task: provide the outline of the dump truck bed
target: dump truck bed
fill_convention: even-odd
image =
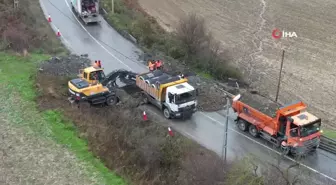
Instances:
[[[278,127],[277,122],[274,121],[273,117],[263,113],[260,111],[241,101],[236,101],[232,103],[232,108],[238,113],[238,117],[243,120],[244,120],[251,124],[256,126],[259,129],[261,129],[266,132],[272,135],[276,134]]]
[[[240,101],[261,112],[271,117],[274,117],[276,113],[276,112],[280,107],[280,105],[266,98],[259,95],[253,94],[248,93],[250,94],[245,94],[247,95],[242,94]]]
[[[158,70],[159,71],[150,72],[138,75],[137,74],[136,81],[136,85],[141,89],[159,101],[164,101],[165,99],[164,92],[166,88],[170,86],[175,85],[182,83],[187,82],[187,79],[181,79],[180,77],[176,76],[172,76],[168,74]]]

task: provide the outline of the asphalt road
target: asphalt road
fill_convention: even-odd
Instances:
[[[61,33],[63,43],[75,54],[88,54],[90,59],[95,60],[100,59],[104,68],[107,73],[114,70],[122,68],[139,72],[143,72],[147,69],[138,58],[140,51],[134,44],[125,39],[120,35],[102,19],[101,24],[85,26],[75,17],[71,10],[69,0],[40,0],[44,13],[51,16],[52,21],[52,25],[55,31],[59,29]],[[211,150],[221,155],[224,131],[225,115],[223,111],[209,113],[197,112],[189,121],[169,121],[173,128]],[[232,121],[235,116],[231,111],[230,113],[228,139],[228,149],[227,158],[232,160],[236,158],[244,157],[250,155],[254,156],[261,160],[276,164],[278,153],[267,143],[261,140],[254,141],[249,136],[238,131]],[[309,175],[317,179],[325,179],[336,182],[336,156],[329,154],[326,152],[318,150],[314,155],[308,157],[301,162],[306,169],[316,175]],[[293,160],[287,158],[282,160],[282,166],[286,167],[293,164]],[[156,109],[150,109],[150,113],[157,115],[160,114]],[[325,182],[318,181],[319,184],[325,184]]]

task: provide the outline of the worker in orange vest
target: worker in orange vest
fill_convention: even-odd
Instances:
[[[155,63],[155,67],[157,70],[161,70],[162,68],[162,61],[161,60],[157,60]]]
[[[153,61],[149,61],[148,66],[148,67],[150,71],[154,71],[155,69],[155,63],[154,65]]]

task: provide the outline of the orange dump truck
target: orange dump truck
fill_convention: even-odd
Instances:
[[[276,146],[281,148],[284,154],[304,155],[311,151],[314,151],[319,145],[321,132],[320,128],[321,124],[321,119],[306,111],[307,106],[302,102],[296,103],[279,108],[276,112],[275,117],[271,117],[249,106],[241,101],[233,101],[232,106],[233,110],[238,114],[236,121],[238,128],[242,131],[247,131],[254,137],[260,137],[271,142]]]

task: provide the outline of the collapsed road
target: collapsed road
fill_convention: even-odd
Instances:
[[[91,59],[102,59],[104,71],[108,72],[122,68],[133,71],[138,73],[147,71],[147,69],[138,58],[140,51],[137,47],[130,42],[126,40],[114,30],[103,20],[100,25],[84,27],[76,18],[71,11],[68,1],[55,1],[41,0],[41,5],[46,15],[50,14],[52,16],[54,28],[59,28],[62,34],[62,39],[72,52],[79,54],[87,53]],[[209,149],[213,150],[219,154],[221,153],[225,119],[225,115],[224,111],[208,112],[196,112],[190,121],[171,121],[170,124],[177,130],[188,137],[193,139]],[[277,161],[274,156],[276,153],[267,144],[261,141],[254,142],[249,136],[243,135],[237,130],[233,123],[233,119],[230,119],[229,127],[228,142],[228,159],[233,159],[237,156],[244,156],[252,154],[266,161],[274,163]],[[319,150],[316,154],[305,159],[302,163],[312,171],[320,174],[320,177],[331,181],[335,181],[336,167],[336,157],[325,152]],[[293,161],[287,159],[283,162],[288,166],[294,162]],[[234,117],[235,116],[231,111],[230,118]],[[155,113],[157,110],[151,110]]]

